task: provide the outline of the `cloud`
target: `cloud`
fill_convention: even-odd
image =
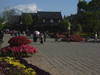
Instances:
[[[31,4],[23,5],[18,5],[14,7],[10,8],[12,9],[16,9],[15,10],[17,14],[21,14],[22,12],[25,13],[34,13],[42,9],[38,9],[36,4],[34,3]]]
[[[38,6],[34,3],[30,4],[24,5],[23,4],[15,6],[11,8],[8,9],[14,9],[15,10],[17,15],[21,15],[21,13],[37,13],[35,12],[42,10],[36,7]],[[2,15],[2,11],[3,11],[5,10],[0,10],[0,18]]]

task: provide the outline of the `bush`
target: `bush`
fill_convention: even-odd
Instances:
[[[31,41],[27,38],[23,36],[16,36],[14,37],[13,37],[7,42],[11,44],[10,45],[5,47],[1,49],[1,54],[4,56],[9,56],[18,57],[27,56],[27,54],[33,54],[38,52],[36,48],[27,44],[31,43]]]
[[[0,75],[36,75],[36,74],[35,70],[30,67],[28,68],[23,64],[20,63],[19,60],[14,59],[16,58],[8,57],[0,57]]]
[[[24,36],[17,36],[13,37],[7,42],[11,44],[10,45],[14,46],[25,45],[31,43],[31,41],[27,38]]]
[[[84,41],[84,39],[80,37],[77,33],[73,33],[75,34],[71,34],[70,37],[70,41],[75,41],[79,42],[80,41]],[[64,41],[68,41],[68,39],[69,38],[65,37],[61,40]]]
[[[26,45],[14,46],[10,45],[10,46],[5,47],[1,49],[1,54],[5,56],[9,56],[18,57],[27,56],[27,54],[33,54],[38,52],[36,48],[32,46],[28,45]]]
[[[21,58],[17,58],[15,59],[20,60],[21,64],[24,64],[28,69],[30,67],[36,71],[37,75],[52,75],[48,72],[46,72],[46,71],[41,69],[34,65],[30,64],[27,64],[29,63],[25,60]]]
[[[52,75],[50,73],[38,68],[38,67],[31,64],[27,64],[29,63],[25,60],[21,58],[5,57],[0,57],[0,75]]]
[[[58,35],[59,33],[59,38],[62,38],[66,36],[61,32],[58,32]],[[56,36],[56,34],[57,32],[53,32],[55,33],[51,33],[50,36],[51,38],[55,38]]]

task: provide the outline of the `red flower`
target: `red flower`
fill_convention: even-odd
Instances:
[[[84,39],[80,37],[77,33],[73,33],[75,34],[71,34],[70,39],[70,41],[75,41],[79,42],[80,41],[84,41]],[[61,40],[65,41],[68,41],[68,38],[64,38]]]
[[[11,44],[9,45],[17,46],[21,45],[25,45],[31,43],[31,41],[27,38],[23,36],[17,36],[13,37],[7,42]]]

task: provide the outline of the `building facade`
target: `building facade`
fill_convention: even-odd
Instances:
[[[62,17],[61,12],[55,12],[41,11],[37,11],[37,13],[30,13],[31,17],[32,15],[33,22],[31,26],[29,26],[29,29],[32,30],[51,30],[49,31],[55,30],[55,27],[58,27],[59,23],[62,19]],[[16,15],[12,17],[10,21],[12,21],[10,23],[16,28],[18,29],[22,27],[22,29],[26,29],[22,26],[23,24],[21,21],[21,20],[25,13],[20,14],[22,15]]]

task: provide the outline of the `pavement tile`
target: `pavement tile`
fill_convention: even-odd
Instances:
[[[50,38],[48,37],[44,43],[44,45],[40,44],[42,45],[39,44],[39,39],[38,42],[34,43],[33,41],[33,37],[31,36],[25,36],[31,40],[31,44],[30,45],[34,47],[36,47],[39,52],[33,55],[32,57],[24,58],[26,60],[30,63],[32,63],[34,65],[38,66],[38,67],[51,73],[51,75],[100,75],[100,44],[96,43],[94,45],[93,41],[91,42],[70,42],[70,43],[59,41],[61,40],[60,38],[58,42],[56,42],[55,43],[54,38]],[[8,41],[12,36],[9,35],[11,34],[5,34],[4,37],[4,44],[3,42],[2,47],[9,46]],[[92,38],[91,40],[93,40]]]

